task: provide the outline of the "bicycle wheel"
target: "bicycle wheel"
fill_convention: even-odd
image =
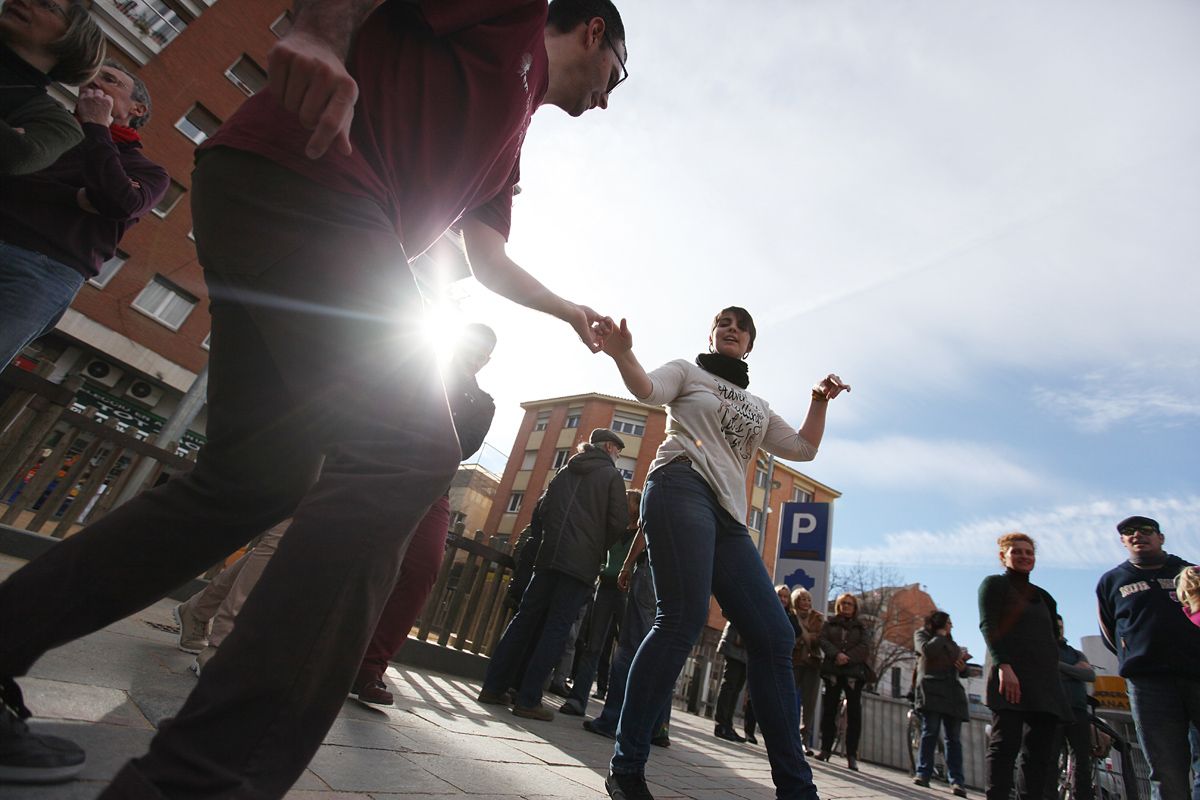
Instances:
[[[908,715],[908,750],[910,761],[910,771],[914,776],[916,773],[918,756],[919,752],[921,736],[921,723],[919,714],[914,711]]]
[[[1056,768],[1056,797],[1060,800],[1073,800],[1075,796],[1074,785],[1074,759],[1070,756],[1067,744],[1064,742],[1055,760]]]

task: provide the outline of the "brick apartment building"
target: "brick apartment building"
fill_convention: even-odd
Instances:
[[[146,155],[166,169],[173,182],[162,203],[127,232],[115,257],[105,264],[100,276],[85,283],[75,301],[52,334],[29,346],[18,363],[26,368],[52,364],[51,380],[58,382],[75,373],[87,378],[79,400],[100,408],[102,416],[115,413],[144,433],[155,433],[206,364],[209,327],[206,291],[191,234],[189,191],[194,149],[251,94],[265,87],[266,53],[288,25],[290,0],[95,0],[91,11],[107,35],[109,56],[131,68],[146,84],[152,97],[152,118],[141,132]],[[203,441],[204,414],[195,423],[187,444],[193,448]],[[58,96],[70,109],[75,99],[59,87]]]

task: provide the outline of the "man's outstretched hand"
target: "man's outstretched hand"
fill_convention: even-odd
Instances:
[[[313,132],[306,146],[306,156],[311,159],[321,158],[333,144],[344,155],[351,154],[350,130],[358,94],[358,86],[347,70],[342,58],[329,43],[318,37],[294,29],[273,47],[268,56],[269,89],[287,110],[297,114],[302,125]]]
[[[562,319],[572,326],[581,340],[593,353],[600,352],[604,344],[605,339],[613,329],[614,324],[612,319],[602,315],[587,306],[567,302],[567,308],[563,314]]]

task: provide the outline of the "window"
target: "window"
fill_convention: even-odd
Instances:
[[[792,493],[791,502],[811,502],[813,497],[812,493],[805,490],[805,489],[798,487],[794,487]]]
[[[174,330],[178,330],[197,304],[197,299],[157,274],[134,300],[131,306]]]
[[[527,450],[524,455],[520,469],[524,471],[532,470],[534,466],[538,453],[538,450]]]
[[[622,456],[618,456],[616,462],[616,467],[626,481],[632,481],[634,477],[634,471],[636,467],[636,459],[632,457]]]
[[[103,263],[97,276],[89,279],[89,283],[98,288],[104,288],[114,275],[121,269],[128,259],[128,255],[118,250],[114,255]]]
[[[645,428],[646,416],[633,414],[624,412],[615,412],[611,427],[614,432],[638,436],[643,436],[645,432]]]
[[[520,510],[525,492],[513,492],[510,496],[507,508],[507,513],[516,513]]]
[[[550,410],[545,410],[538,413],[533,430],[535,431],[543,431],[547,429],[549,419],[551,414]]]
[[[175,127],[190,140],[197,145],[202,143],[216,132],[221,123],[219,119],[200,104],[196,102],[186,114],[177,121]]]
[[[164,196],[157,206],[153,209],[153,213],[160,218],[164,218],[173,210],[187,190],[179,183],[172,179],[168,188]]]
[[[248,56],[244,54],[225,73],[226,77],[248,96],[252,96],[267,86],[267,74],[261,67]]]
[[[749,515],[749,520],[747,524],[748,528],[754,531],[760,531],[763,523],[763,514],[761,510],[756,507],[751,507]]]
[[[578,428],[581,420],[581,412],[577,410],[569,410],[564,427],[570,429]]]
[[[271,31],[278,37],[284,37],[290,30],[293,23],[292,15],[290,11],[286,11],[281,15],[269,26]]]
[[[754,485],[758,488],[767,489],[768,473],[764,470],[756,469],[755,474]]]
[[[570,449],[558,449],[555,454],[555,458],[553,468],[556,470],[560,469],[566,465],[570,455]]]

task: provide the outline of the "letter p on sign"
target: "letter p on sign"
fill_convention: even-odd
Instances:
[[[793,523],[791,535],[791,542],[793,545],[798,544],[800,535],[812,533],[816,529],[817,523],[817,519],[814,515],[806,513],[798,513],[793,516]]]

